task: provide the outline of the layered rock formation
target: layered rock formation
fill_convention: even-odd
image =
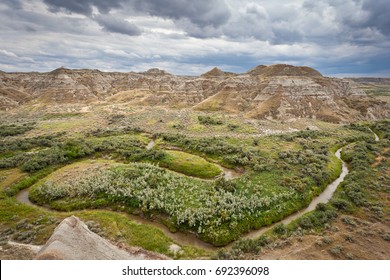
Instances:
[[[312,68],[278,64],[269,66],[259,66],[243,74],[228,73],[216,68],[198,77],[176,76],[155,68],[142,73],[107,73],[96,70],[72,70],[61,68],[48,73],[0,73],[0,109],[7,109],[19,106],[23,104],[39,104],[90,103],[102,101],[113,103],[126,103],[130,106],[147,106],[192,107],[196,110],[213,111],[223,111],[231,113],[243,113],[247,118],[274,119],[313,118],[335,122],[354,120],[382,118],[390,117],[388,104],[367,96],[353,80],[330,78],[324,77],[317,71]]]

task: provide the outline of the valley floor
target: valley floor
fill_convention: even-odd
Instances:
[[[31,259],[35,254],[7,241],[43,246],[63,218],[75,215],[85,222],[90,230],[116,244],[138,247],[177,259],[389,259],[390,245],[390,187],[389,146],[390,124],[387,120],[344,125],[332,124],[313,120],[297,119],[288,122],[249,120],[233,115],[161,108],[115,108],[104,105],[58,112],[53,108],[37,111],[21,109],[1,114],[0,162],[0,259]],[[277,225],[255,239],[242,239],[248,232],[268,226],[307,206],[313,198],[319,195],[341,172],[341,163],[333,153],[342,146],[342,159],[347,162],[350,172],[340,185],[330,201],[286,225]],[[378,142],[374,136],[375,132],[380,137]]]

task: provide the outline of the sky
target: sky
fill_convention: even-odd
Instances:
[[[216,66],[225,71],[243,73],[258,65],[268,65],[280,63],[313,67],[325,75],[338,77],[363,76],[390,77],[390,0],[212,0],[4,0],[0,0],[0,70],[8,72],[19,71],[51,71],[59,67],[98,69],[103,71],[140,72],[153,68],[159,68],[178,75],[199,75]]]

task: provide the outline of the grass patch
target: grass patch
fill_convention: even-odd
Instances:
[[[82,113],[48,113],[43,116],[44,121],[45,120],[58,119],[77,118],[80,118],[84,116],[86,114]]]
[[[214,178],[222,173],[221,169],[216,165],[205,160],[205,159],[198,156],[179,151],[166,151],[166,155],[163,159],[159,161],[160,166],[165,167],[171,170],[190,176],[207,179]]]
[[[49,119],[38,124],[36,128],[43,131],[47,131],[52,133],[59,132],[67,132],[71,131],[73,135],[77,133],[91,129],[91,120],[86,118],[71,118],[69,119]]]
[[[390,87],[381,87],[377,86],[379,87],[373,87],[363,90],[365,91],[367,95],[372,96],[390,96]]]
[[[19,181],[11,185],[5,189],[5,193],[9,196],[13,196],[17,194],[20,191],[31,186],[54,171],[57,167],[49,167],[44,169],[43,169],[30,175],[25,176]]]

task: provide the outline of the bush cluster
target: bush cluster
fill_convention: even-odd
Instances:
[[[28,131],[32,130],[35,126],[35,124],[33,123],[28,123],[30,124],[16,125],[1,125],[0,128],[0,137],[13,136],[21,134],[23,134]]]
[[[219,119],[214,118],[210,116],[198,116],[198,120],[200,124],[207,125],[222,125],[223,123],[223,121]]]

